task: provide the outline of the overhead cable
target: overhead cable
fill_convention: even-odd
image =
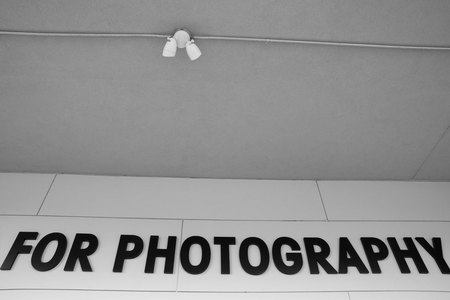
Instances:
[[[199,36],[197,35],[193,37],[197,40],[237,41],[268,43],[300,44],[307,45],[340,46],[345,47],[379,48],[392,49],[419,50],[450,51],[450,46],[422,45],[392,44],[369,43],[347,42],[313,40],[289,39],[262,38],[250,37],[215,36]],[[167,34],[143,33],[95,33],[73,32],[40,32],[18,31],[0,31],[0,35],[25,36],[67,37],[88,37],[111,38],[167,38],[172,35]]]

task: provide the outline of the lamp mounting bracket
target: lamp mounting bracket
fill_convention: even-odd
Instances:
[[[186,43],[191,40],[191,35],[189,31],[185,29],[179,29],[174,33],[173,37],[176,40],[178,49],[179,48],[184,48],[186,47]]]

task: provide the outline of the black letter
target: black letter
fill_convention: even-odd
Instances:
[[[37,236],[38,236],[38,232],[19,232],[10,250],[1,267],[0,268],[2,270],[11,270],[12,267],[19,253],[20,254],[28,254],[32,251],[32,246],[28,245],[24,245],[25,240],[36,240]]]
[[[76,234],[75,238],[68,256],[68,258],[63,271],[74,271],[77,260],[79,260],[82,271],[92,272],[92,268],[89,262],[88,257],[94,253],[97,250],[99,242],[96,236],[92,234],[84,234],[78,233],[80,234]],[[88,243],[87,244],[86,248],[81,248],[84,242]]]
[[[239,251],[239,257],[241,265],[245,272],[252,275],[259,275],[264,273],[267,269],[269,265],[269,251],[267,246],[264,241],[256,237],[248,237],[241,243]],[[257,246],[260,252],[261,258],[259,265],[253,266],[249,263],[248,250],[251,245]]]
[[[173,274],[176,245],[177,236],[168,236],[167,249],[159,249],[158,246],[159,236],[151,236],[150,241],[145,269],[145,273],[154,273],[156,257],[164,257],[165,261],[164,274]]]
[[[64,256],[67,246],[67,240],[65,236],[61,233],[56,232],[47,235],[39,241],[32,255],[32,266],[38,271],[47,271],[52,269],[56,267],[61,261]],[[58,242],[57,243],[57,247],[55,252],[52,258],[47,262],[43,262],[42,259],[43,254],[49,243],[54,241]]]
[[[140,237],[133,235],[121,235],[118,247],[114,264],[113,268],[113,272],[122,272],[125,259],[133,259],[137,257],[142,253],[143,247],[143,241]],[[132,244],[130,243],[134,244],[134,248],[131,250],[127,250],[128,244]]]
[[[371,237],[365,237],[367,238],[361,237],[361,241],[369,263],[372,273],[377,274],[381,273],[381,270],[378,261],[386,259],[388,256],[389,251],[385,243],[379,239]],[[378,252],[374,252],[373,246],[376,246],[378,248]]]
[[[311,274],[319,274],[319,270],[318,265],[321,265],[324,270],[329,274],[337,274],[338,272],[332,267],[330,263],[326,260],[330,253],[330,248],[326,241],[322,239],[318,238],[304,238],[305,248],[307,254],[308,262]],[[321,250],[319,252],[315,252],[314,246],[318,246]]]
[[[432,242],[433,246],[432,246],[422,237],[415,238],[419,243],[433,258],[441,271],[442,274],[450,274],[450,270],[443,256],[442,243],[440,238],[432,238]]]
[[[191,274],[197,275],[204,272],[208,268],[210,261],[211,256],[211,252],[209,244],[207,240],[202,237],[198,236],[193,236],[188,238],[183,242],[180,253],[180,258],[181,264],[184,270]],[[190,249],[193,244],[197,244],[201,247],[202,253],[201,259],[200,263],[196,266],[192,265],[190,261]]]
[[[359,273],[364,274],[368,274],[369,272],[365,265],[352,245],[349,240],[345,237],[341,237],[339,240],[339,274],[348,274],[348,267],[352,266],[358,269]]]
[[[406,250],[401,250],[395,238],[391,237],[387,239],[399,267],[402,273],[411,273],[411,272],[406,262],[406,258],[412,258],[420,274],[421,273],[429,273],[412,239],[413,238],[403,238],[407,248]]]
[[[214,237],[214,244],[216,245],[220,245],[221,257],[221,274],[230,274],[230,256],[229,249],[230,245],[235,245],[236,243],[236,238],[234,237]]]
[[[290,252],[286,253],[286,260],[294,263],[290,266],[285,264],[282,258],[281,251],[282,246],[285,245],[289,246],[293,251],[300,251],[300,247],[298,243],[294,239],[287,237],[281,237],[276,239],[273,245],[272,250],[272,254],[275,266],[278,270],[284,274],[291,275],[298,273],[302,269],[303,263],[302,254],[299,252]]]

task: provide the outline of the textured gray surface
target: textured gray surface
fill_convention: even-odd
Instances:
[[[428,158],[425,160],[423,165],[420,170],[416,176],[416,179],[425,180],[450,180],[450,129],[447,129],[446,133],[442,137],[442,138],[430,154]]]
[[[188,1],[166,0],[77,0],[1,0],[0,5],[0,28],[24,30],[91,31],[120,32],[164,32],[168,33],[177,28],[186,26],[198,34],[227,35],[242,35],[265,37],[324,39],[367,42],[371,41],[401,43],[450,44],[450,2],[445,0],[340,0],[328,1],[306,0],[283,0],[279,1],[267,0],[192,0]]]
[[[135,38],[68,38],[0,36],[0,171],[54,172],[159,176],[291,179],[412,179],[449,124],[450,106],[450,52],[388,50],[237,42],[197,41],[204,55],[196,62],[190,62],[182,50],[173,60],[160,57],[164,40]],[[170,33],[175,27],[186,26],[198,34],[292,38],[327,39],[345,41],[441,45],[450,44],[450,2],[446,1],[317,1],[127,1],[15,1],[0,1],[0,28],[11,30],[136,32]],[[448,168],[435,168],[426,177],[435,180],[449,180]],[[434,150],[450,153],[449,144],[442,143]],[[441,164],[431,155],[429,164]]]

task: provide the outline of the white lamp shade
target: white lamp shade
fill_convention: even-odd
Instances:
[[[163,49],[163,57],[175,57],[177,49],[177,42],[175,38],[168,38],[168,40],[165,45]]]
[[[201,56],[201,52],[197,45],[195,45],[193,40],[186,42],[186,50],[189,57],[191,61],[193,61],[197,59]]]

